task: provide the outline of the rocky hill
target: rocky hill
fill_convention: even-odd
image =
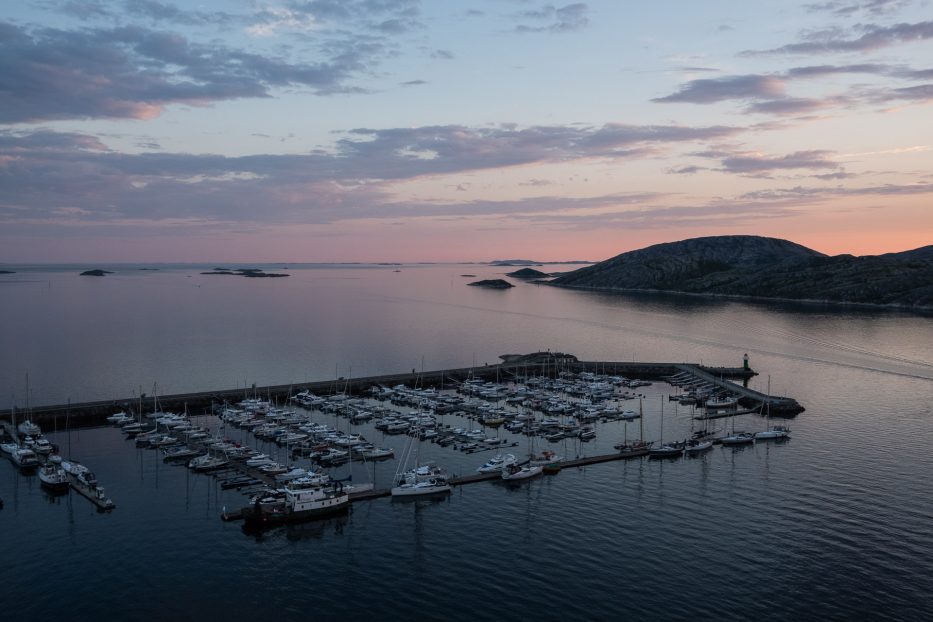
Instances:
[[[558,276],[551,284],[568,287],[608,290],[645,290],[837,302],[929,307],[933,308],[933,246],[897,253],[875,256],[856,257],[851,255],[828,256],[786,240],[754,236],[715,236],[661,244],[622,254],[600,263]]]

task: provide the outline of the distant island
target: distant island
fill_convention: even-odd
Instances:
[[[488,279],[470,283],[467,285],[495,289],[505,289],[514,287],[514,285],[503,279]]]
[[[267,273],[260,269],[256,269],[252,268],[248,269],[237,269],[233,270],[222,268],[216,268],[212,271],[199,273],[203,275],[218,275],[239,276],[251,278],[277,278],[290,276],[289,274],[281,273]]]
[[[490,262],[490,265],[499,267],[520,266],[542,265],[542,263],[537,261],[520,259],[510,259],[506,260],[494,260]]]
[[[100,277],[104,276],[108,274],[113,274],[113,272],[100,269],[94,269],[88,270],[79,274],[82,276],[96,276]]]
[[[464,277],[470,278],[474,278],[477,276],[474,274],[462,274],[459,276]]]
[[[15,271],[4,270],[0,270],[0,274],[15,274]]]
[[[519,270],[507,273],[507,276],[524,279],[541,278],[546,278],[551,276],[550,274],[531,268],[523,268]]]
[[[591,264],[595,262],[584,260],[552,261],[541,261],[521,259],[509,259],[505,260],[494,260],[489,262],[489,265],[497,267],[524,266],[540,266],[544,264],[560,264],[564,265]]]
[[[766,237],[737,235],[695,238],[677,242],[660,244],[622,254],[602,262],[560,275],[549,283],[560,287],[624,291],[659,291],[680,293],[839,303],[850,303],[921,308],[933,308],[933,245],[905,252],[859,257],[848,255],[828,256],[790,241]]]

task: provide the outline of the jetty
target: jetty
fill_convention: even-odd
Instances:
[[[790,416],[805,410],[793,398],[767,395],[746,388],[743,383],[758,374],[746,365],[738,367],[713,367],[684,363],[606,361],[581,361],[571,354],[545,352],[522,355],[502,355],[499,364],[395,374],[388,374],[348,379],[340,378],[312,382],[207,391],[157,396],[160,409],[177,412],[209,413],[216,404],[232,403],[254,396],[283,403],[295,392],[305,390],[320,394],[344,393],[348,395],[365,395],[374,388],[389,387],[400,385],[437,388],[452,387],[470,379],[478,378],[486,381],[535,376],[556,377],[563,373],[592,372],[624,376],[628,378],[660,381],[685,373],[739,395],[748,406],[769,405],[772,416]],[[30,407],[30,418],[40,425],[49,424],[64,425],[67,421],[70,428],[104,425],[106,417],[120,410],[136,412],[141,400],[140,396],[128,398],[45,406]],[[13,410],[0,410],[0,420],[11,420]],[[152,397],[143,396],[143,403]]]

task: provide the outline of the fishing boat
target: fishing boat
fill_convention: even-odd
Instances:
[[[81,494],[92,501],[98,508],[106,510],[115,508],[115,505],[111,499],[107,498],[103,487],[99,486],[96,478],[92,472],[85,466],[73,461],[64,461],[60,464],[67,475],[69,482],[74,489]]]
[[[349,496],[339,481],[327,486],[316,483],[296,481],[284,487],[284,496],[273,500],[256,499],[252,505],[243,508],[242,513],[247,527],[261,528],[290,523],[307,521],[345,513],[349,506]]]
[[[68,492],[70,485],[67,475],[61,465],[50,461],[38,470],[38,476],[42,487],[52,493],[64,493]]]

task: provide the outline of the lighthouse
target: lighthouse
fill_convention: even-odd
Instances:
[[[750,369],[749,364],[749,356],[746,352],[743,357],[743,368],[746,372]]]

